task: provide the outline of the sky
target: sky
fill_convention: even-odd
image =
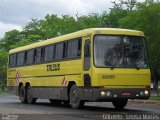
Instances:
[[[42,19],[48,14],[55,14],[60,15],[58,16],[65,15],[76,16],[77,12],[80,15],[85,15],[91,13],[101,13],[104,11],[108,11],[112,6],[112,5],[111,1],[115,1],[116,0],[0,0],[0,37],[1,39],[4,35],[4,33],[8,31],[13,29],[22,30],[25,25],[32,19]]]

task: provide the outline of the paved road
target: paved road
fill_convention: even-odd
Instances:
[[[9,120],[14,118],[14,120],[37,120],[35,119],[42,120],[59,120],[63,119],[68,120],[83,120],[92,119],[96,120],[103,119],[116,119],[114,118],[121,119],[138,119],[142,120],[144,119],[159,120],[160,118],[160,103],[145,103],[133,102],[129,102],[127,106],[124,110],[120,111],[115,110],[111,103],[86,103],[84,108],[79,110],[72,109],[70,106],[63,106],[65,105],[55,106],[51,105],[48,100],[38,100],[36,104],[34,105],[21,104],[18,97],[13,95],[7,94],[4,95],[0,94],[0,119],[5,120]]]

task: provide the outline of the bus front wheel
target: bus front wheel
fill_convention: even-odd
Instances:
[[[72,108],[76,109],[80,108],[84,106],[84,101],[81,101],[80,99],[79,90],[78,92],[78,88],[75,83],[71,88],[70,91],[70,95],[69,93],[70,97],[69,95],[70,103]]]
[[[31,88],[30,85],[27,89],[27,100],[29,104],[35,104],[37,99],[33,97]]]
[[[24,86],[21,86],[20,89],[19,98],[22,104],[23,103],[27,103],[27,99],[26,90]]]
[[[121,109],[122,109],[127,105],[128,99],[120,99],[118,100],[114,100],[112,103],[115,108],[120,110]]]

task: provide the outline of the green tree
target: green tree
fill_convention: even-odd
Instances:
[[[160,57],[160,47],[158,46],[160,43],[160,23],[159,25],[160,17],[160,4],[159,2],[155,2],[151,0],[148,0],[143,3],[139,3],[139,4],[137,7],[137,9],[129,13],[127,17],[123,17],[125,18],[119,20],[119,23],[120,27],[132,29],[140,30],[144,32],[146,36],[148,48],[149,48],[150,64],[153,68],[155,71],[157,68],[158,63],[159,65]]]
[[[110,8],[110,12],[109,13],[107,12],[103,12],[102,17],[104,20],[105,25],[109,27],[119,27],[119,20],[120,20],[125,17],[131,12],[133,11],[136,6],[137,2],[136,0],[121,0],[118,2],[114,2],[116,1],[111,2],[113,3],[113,8]]]
[[[9,52],[1,51],[0,52],[0,80],[2,80],[6,79],[7,63],[8,53]]]
[[[102,18],[100,14],[96,13],[92,13],[88,15],[84,15],[78,16],[78,13],[77,16],[77,22],[79,30],[87,28],[92,28],[103,27],[104,25],[102,21]]]
[[[110,11],[105,11],[100,14],[96,13],[92,13],[87,15],[81,15],[77,14],[75,18],[71,16],[68,15],[58,16],[54,14],[49,15],[49,14],[45,16],[46,17],[40,20],[36,19],[31,19],[31,21],[24,27],[22,31],[14,30],[9,31],[5,33],[4,37],[0,40],[0,67],[1,75],[6,76],[7,61],[8,51],[11,49],[30,44],[36,42],[40,40],[44,40],[55,37],[61,35],[67,34],[73,32],[83,29],[87,28],[108,27],[118,27],[131,29],[140,30],[144,32],[146,36],[148,48],[149,48],[150,62],[151,66],[156,70],[157,66],[160,61],[160,47],[158,46],[160,43],[160,23],[159,25],[160,17],[160,3],[158,2],[154,2],[154,0],[147,0],[144,2],[137,2],[137,0],[120,0],[117,2],[112,2],[113,4],[113,8],[110,8]]]
[[[9,51],[10,49],[10,45],[16,44],[18,42],[22,39],[23,39],[23,36],[20,31],[16,30],[12,30],[10,31],[5,33],[4,38],[1,39],[0,44],[0,48],[1,46],[0,50]]]
[[[43,36],[44,34],[43,38],[46,39],[48,39],[59,35],[60,34],[59,31],[61,24],[61,18],[60,18],[56,15],[49,15],[49,14],[42,20],[40,20],[40,28],[43,32]]]
[[[33,42],[36,42],[39,38],[39,40],[42,39],[44,40],[46,38],[43,38],[44,34],[43,30],[40,25],[40,21],[36,19],[31,19],[31,20],[24,28],[23,32],[25,36],[25,39],[27,39]]]

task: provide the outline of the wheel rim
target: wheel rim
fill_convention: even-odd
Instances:
[[[72,103],[76,104],[78,101],[78,91],[75,89],[73,90],[71,95],[72,95],[71,99]]]

